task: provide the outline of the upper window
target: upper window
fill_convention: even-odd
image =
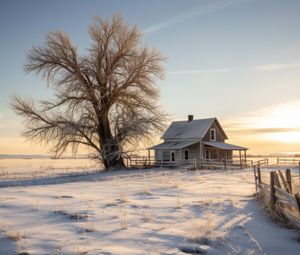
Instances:
[[[216,129],[215,128],[211,128],[210,131],[210,141],[216,141]]]

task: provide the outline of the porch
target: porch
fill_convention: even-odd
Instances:
[[[172,141],[164,142],[148,149],[148,153],[149,161],[150,163],[151,150],[154,150],[154,165],[167,166],[167,165],[174,166],[178,165],[191,164],[192,161],[196,168],[202,168],[242,168],[247,166],[247,157],[246,152],[247,148],[239,146],[221,142],[208,142],[183,140],[181,141]],[[239,161],[233,160],[233,152],[238,150],[239,156]]]
[[[221,166],[226,169],[228,166],[233,167],[238,167],[243,168],[248,166],[247,161],[247,156],[246,152],[248,148],[222,142],[203,142],[204,148],[204,156],[202,161],[201,166],[205,168],[213,165],[217,166]],[[233,154],[234,150],[238,152],[238,160],[234,160],[233,158]]]

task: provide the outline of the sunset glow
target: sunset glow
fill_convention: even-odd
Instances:
[[[38,1],[20,2],[17,7],[14,3],[2,1],[0,10],[2,37],[0,50],[1,54],[0,67],[0,153],[22,153],[26,154],[47,153],[48,147],[28,142],[20,135],[24,128],[22,121],[10,108],[10,96],[15,93],[21,96],[39,99],[51,98],[55,92],[47,87],[46,82],[35,75],[26,75],[23,69],[28,51],[35,45],[42,43],[44,35],[49,31],[64,30],[74,41],[80,52],[85,52],[90,44],[86,30],[93,16],[110,17],[118,10],[130,25],[136,24],[143,34],[143,43],[160,50],[168,59],[165,65],[165,79],[158,84],[160,91],[160,104],[163,110],[170,115],[170,120],[185,120],[188,114],[193,114],[195,118],[218,117],[232,142],[250,147],[249,154],[300,151],[300,100],[300,34],[296,32],[300,21],[299,11],[300,3],[296,1],[287,4],[281,1],[256,1],[230,0],[192,1],[176,1],[176,5],[168,1],[155,1],[144,5],[139,3],[135,8],[121,1],[111,3],[100,1],[92,1],[84,4],[77,2],[71,6],[65,1],[53,1],[58,4]]]

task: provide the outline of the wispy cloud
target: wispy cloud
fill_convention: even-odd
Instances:
[[[258,109],[254,111],[244,113],[239,117],[233,119],[229,119],[224,123],[224,127],[228,130],[228,133],[240,135],[243,134],[252,134],[257,135],[261,134],[284,133],[300,133],[300,119],[295,117],[299,113],[300,107],[300,100],[287,102]]]
[[[260,71],[265,71],[280,70],[293,69],[300,68],[300,63],[298,62],[296,63],[280,64],[269,64],[256,66],[254,69]]]
[[[229,68],[221,68],[219,69],[206,69],[192,70],[188,70],[172,71],[168,72],[168,74],[173,75],[185,74],[189,74],[206,73],[223,73],[230,72],[233,70]]]
[[[233,128],[232,126],[228,125],[227,125],[224,127],[228,130],[227,133],[231,135],[251,135],[266,134],[277,133],[296,132],[300,132],[300,128],[255,128],[239,127]]]
[[[171,26],[202,15],[214,12],[232,5],[242,2],[246,1],[244,0],[218,0],[216,1],[209,1],[209,4],[206,6],[202,6],[198,8],[194,8],[183,13],[170,18],[163,21],[159,23],[149,27],[142,31],[146,34],[148,34]]]

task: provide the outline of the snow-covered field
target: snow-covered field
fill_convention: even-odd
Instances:
[[[60,181],[49,179],[45,181],[39,179],[25,184],[30,186],[0,188],[0,255],[17,254],[162,254],[254,254],[299,254],[300,248],[299,235],[297,231],[285,228],[271,220],[253,195],[255,191],[252,170],[226,171],[221,170],[211,171],[151,170],[122,171],[67,177]]]
[[[78,158],[79,159],[61,159],[39,158],[31,158],[25,159],[19,158],[0,158],[0,180],[9,180],[32,179],[59,176],[72,175],[88,173],[99,170],[98,162],[94,161],[94,160]]]

